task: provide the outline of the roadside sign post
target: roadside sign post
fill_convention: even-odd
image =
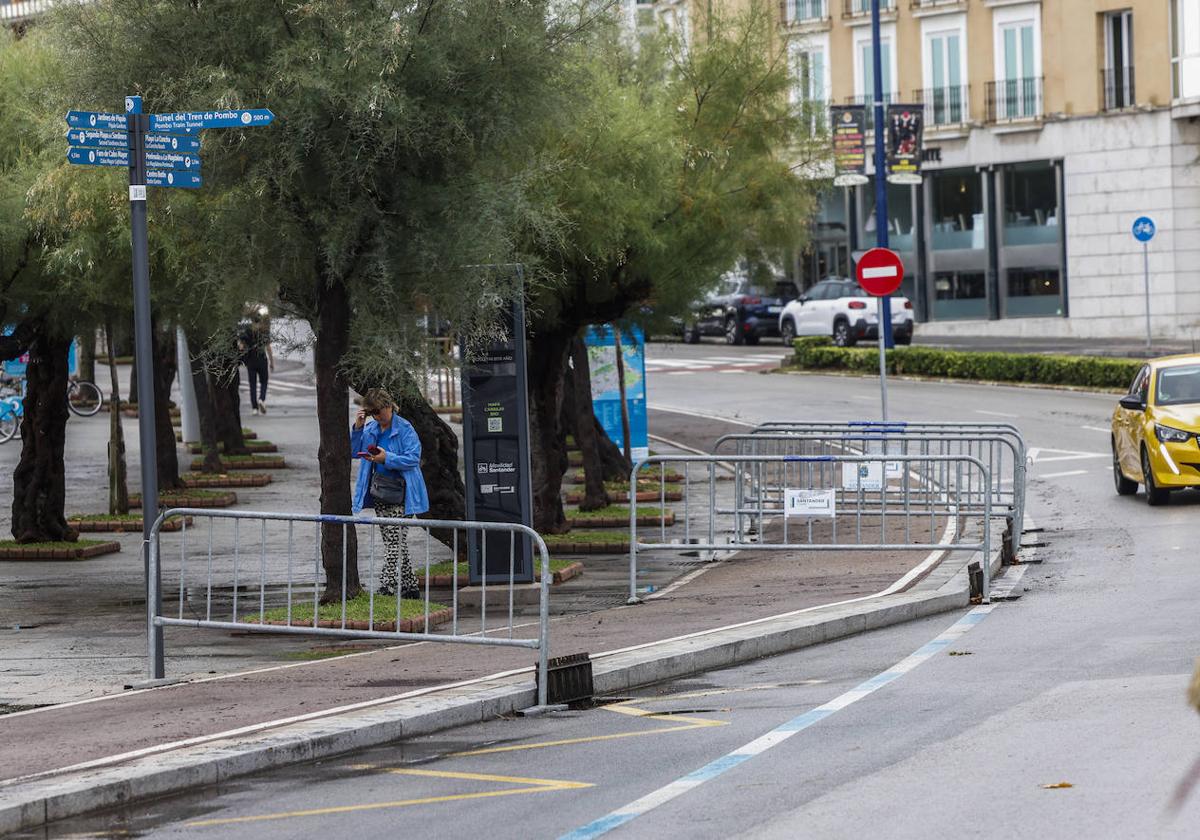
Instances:
[[[873,86],[874,155],[876,214],[875,223],[877,248],[885,249],[889,247],[888,228],[889,224],[887,194],[885,140],[885,110],[883,86],[883,68],[881,46],[880,0],[871,0],[871,30]],[[879,302],[881,316],[878,327],[881,350],[881,365],[883,348],[893,346],[891,320],[882,318],[884,308],[891,309],[887,297],[888,291]],[[884,392],[884,418],[886,421],[886,386]]]
[[[1136,219],[1132,226],[1132,233],[1135,239],[1141,243],[1143,248],[1144,285],[1146,333],[1146,348],[1151,349],[1150,297],[1148,251],[1148,245],[1156,233],[1156,226],[1153,220],[1147,216],[1141,216]]]
[[[903,276],[903,264],[898,254],[886,248],[875,247],[865,252],[857,261],[856,272],[859,285],[870,294],[877,297],[878,307],[878,317],[877,331],[879,342],[879,355],[882,419],[888,421],[888,398],[887,391],[885,323],[890,323],[890,295],[900,287]]]
[[[275,116],[267,109],[144,115],[141,96],[127,96],[124,115],[70,110],[66,115],[69,162],[79,166],[128,167],[131,222],[132,273],[135,331],[135,356],[138,369],[139,436],[143,521],[143,556],[146,585],[147,619],[151,629],[148,656],[148,675],[153,679],[164,678],[162,629],[153,625],[154,618],[161,610],[161,580],[150,574],[150,531],[159,514],[155,426],[150,284],[148,266],[147,185],[196,189],[201,185],[198,138],[189,136],[204,128],[268,126]]]

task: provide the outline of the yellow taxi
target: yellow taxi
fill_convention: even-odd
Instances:
[[[1149,361],[1136,375],[1126,396],[1121,398],[1112,418],[1113,473],[1116,491],[1119,495],[1131,495],[1137,492],[1139,482],[1145,487],[1147,502],[1151,505],[1167,504],[1172,490],[1194,487],[1200,488],[1200,353],[1160,358]]]

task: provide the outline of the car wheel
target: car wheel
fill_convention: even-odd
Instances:
[[[856,341],[851,337],[848,321],[840,320],[835,322],[833,329],[833,334],[832,338],[835,345],[841,347],[849,347],[854,345]]]
[[[1116,492],[1118,495],[1127,496],[1135,494],[1138,488],[1138,483],[1125,477],[1121,469],[1117,452],[1115,441],[1112,441],[1112,467]]]
[[[725,326],[725,333],[726,343],[730,345],[739,346],[744,343],[744,337],[741,331],[738,327],[738,323],[736,318],[731,317],[727,319]]]
[[[1147,503],[1151,506],[1158,506],[1168,504],[1170,491],[1156,486],[1147,450],[1143,447],[1141,454],[1141,459]]]
[[[701,334],[699,328],[695,325],[684,327],[683,338],[684,343],[689,344],[698,344],[701,339]]]
[[[783,344],[789,347],[793,346],[796,336],[796,329],[794,321],[790,318],[786,318],[781,325],[781,339]]]

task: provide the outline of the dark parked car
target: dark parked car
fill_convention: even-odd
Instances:
[[[722,285],[715,293],[708,296],[694,308],[692,318],[683,325],[683,338],[686,343],[697,343],[701,336],[724,336],[727,343],[732,345],[755,344],[763,337],[779,337],[779,316],[785,304],[796,297],[794,284],[789,281],[780,281],[770,286],[754,283],[746,278],[723,280]]]

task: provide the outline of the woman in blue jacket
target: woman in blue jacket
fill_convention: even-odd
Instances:
[[[364,507],[373,507],[377,516],[388,518],[413,517],[429,511],[428,495],[421,471],[421,443],[412,425],[398,415],[396,405],[387,391],[378,388],[366,391],[350,434],[351,454],[361,460],[353,502],[353,512],[358,515]],[[385,549],[385,561],[381,574],[380,594],[395,595],[398,581],[403,598],[420,598],[420,588],[412,568],[407,541],[407,529],[398,525],[380,526]],[[401,478],[404,482],[404,504],[388,504],[371,498],[371,484],[375,474],[395,485]],[[396,576],[399,563],[399,582]]]

